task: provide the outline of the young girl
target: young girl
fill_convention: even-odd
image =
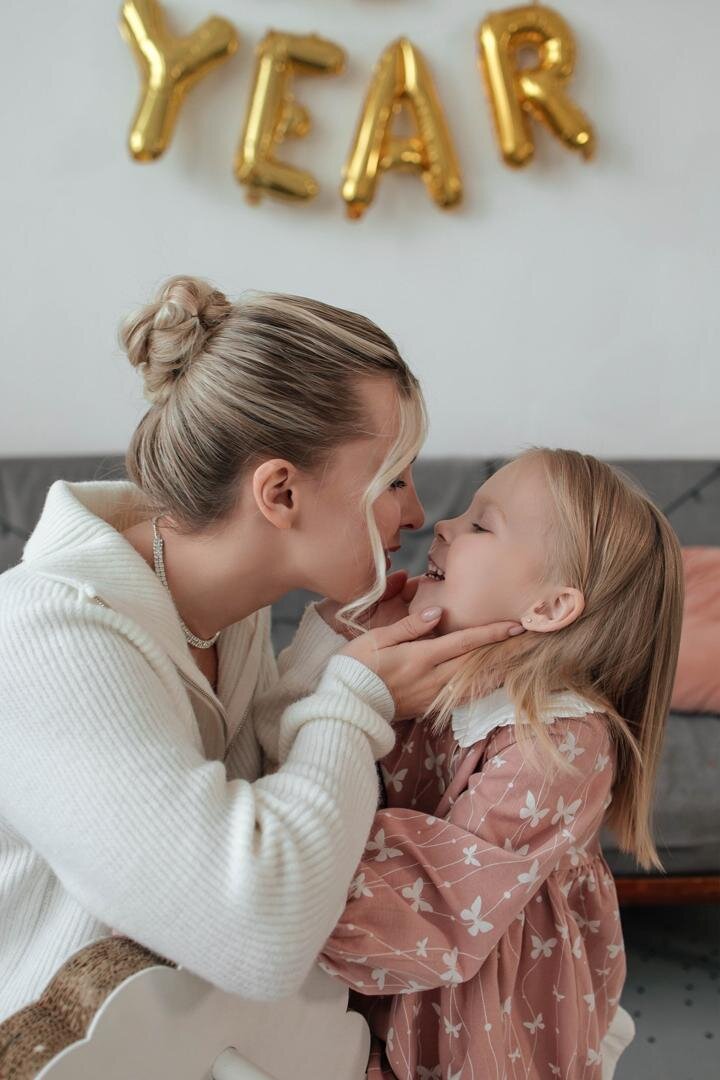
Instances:
[[[614,1060],[632,1035],[632,1020],[617,1009],[626,971],[614,881],[601,852],[598,833],[605,819],[642,866],[660,866],[649,828],[652,789],[676,664],[682,609],[682,584],[679,545],[665,518],[648,499],[607,465],[577,452],[540,450],[526,453],[487,480],[463,516],[437,524],[428,567],[410,608],[443,607],[442,633],[507,617],[521,620],[527,634],[477,651],[437,699],[431,717],[396,724],[397,744],[383,761],[387,808],[379,809],[343,915],[323,950],[322,965],[353,987],[352,1005],[365,1013],[374,1036],[368,1078],[440,1080],[561,1077],[593,1079],[612,1075]]]

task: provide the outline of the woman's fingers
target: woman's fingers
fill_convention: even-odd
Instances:
[[[441,608],[430,608],[421,613],[409,614],[387,626],[376,628],[365,633],[340,651],[344,654],[353,656],[377,671],[377,667],[369,661],[371,657],[379,651],[423,637],[434,629],[443,613]],[[423,662],[432,664],[432,660]]]
[[[405,602],[408,603],[413,599],[417,591],[418,586],[423,579],[423,575],[419,575],[414,577],[408,578],[402,591],[402,597]]]
[[[407,571],[402,570],[394,572],[387,577],[385,591],[383,595],[380,599],[379,603],[392,599],[403,591],[408,579]]]
[[[525,631],[519,623],[506,621],[481,627],[459,630],[423,643],[424,658],[437,665],[454,658],[459,657],[478,648],[507,639]]]
[[[425,715],[441,691],[462,671],[466,664],[466,656],[462,655],[443,662],[418,676],[404,694],[396,699],[396,711],[395,720],[400,721]],[[497,682],[483,681],[475,678],[470,691],[473,697],[483,696],[497,688]]]
[[[463,669],[466,663],[465,655],[461,655],[441,663],[433,669],[428,694],[429,700],[426,709],[441,690],[445,688]],[[473,681],[471,693],[473,697],[477,699],[497,689],[497,681],[493,682],[476,676]]]
[[[442,614],[442,608],[434,607],[410,614],[387,626],[375,628],[363,634],[342,649],[342,653],[353,657],[377,673],[385,683],[395,704],[397,718],[420,715],[428,708],[447,678],[455,674],[466,654],[484,645],[504,640],[522,630],[517,623],[506,622],[460,631],[438,638],[422,640],[436,629]]]
[[[383,601],[379,604],[366,623],[367,629],[374,629],[391,625],[408,615],[408,604],[403,600],[402,595],[397,595],[391,599]]]
[[[409,614],[388,626],[372,631],[376,638],[376,644],[378,648],[385,648],[417,639],[423,637],[433,630],[439,621],[442,614],[442,609],[438,607],[431,607],[423,611]]]

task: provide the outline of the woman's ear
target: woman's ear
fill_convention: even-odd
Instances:
[[[583,613],[585,605],[584,595],[580,590],[570,587],[561,587],[535,603],[521,618],[522,625],[528,630],[543,633],[553,632],[571,624]]]
[[[298,494],[297,489],[298,471],[296,467],[284,459],[273,459],[264,462],[255,469],[252,478],[252,492],[256,506],[268,522],[277,528],[287,530],[295,524],[298,514]]]

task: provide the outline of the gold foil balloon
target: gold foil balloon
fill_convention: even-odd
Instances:
[[[546,7],[536,5],[516,8],[490,14],[479,28],[479,44],[482,67],[502,156],[506,164],[517,167],[526,165],[534,154],[534,144],[529,115],[541,122],[568,147],[590,158],[594,150],[595,136],[589,120],[565,93],[565,84],[573,72],[575,57],[575,44],[570,28],[561,16]],[[518,51],[528,47],[536,48],[538,55],[538,65],[528,68],[519,67]]]
[[[350,218],[359,218],[372,203],[381,170],[397,168],[420,173],[430,195],[439,207],[448,208],[458,203],[462,196],[462,180],[450,133],[428,68],[419,50],[406,38],[400,38],[385,50],[376,66],[343,173],[342,195]],[[396,138],[391,135],[392,120],[406,105],[415,123],[417,134],[408,138]]]
[[[257,48],[257,62],[251,99],[246,117],[244,132],[235,157],[234,170],[237,180],[247,187],[247,200],[255,204],[265,194],[292,201],[310,200],[318,193],[318,183],[309,172],[274,160],[276,146],[288,136],[302,137],[309,131],[311,123],[307,110],[295,100],[291,88],[294,75],[336,74],[342,71],[345,61],[345,52],[341,47],[316,35],[298,35],[270,31]]]
[[[157,0],[126,0],[121,9],[121,33],[132,49],[140,67],[142,82],[142,97],[129,135],[129,150],[136,161],[153,161],[163,154],[171,140],[180,107],[187,92],[210,71],[234,54],[238,47],[238,37],[233,25],[224,19],[211,17],[187,37],[173,37],[167,30],[164,13]]]

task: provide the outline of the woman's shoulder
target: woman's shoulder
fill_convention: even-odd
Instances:
[[[78,579],[21,563],[12,567],[0,574],[0,616],[3,620],[21,618],[33,610],[69,607],[81,596],[88,593],[86,583]]]
[[[21,652],[35,652],[45,656],[44,670],[57,673],[71,657],[84,657],[91,650],[99,651],[105,664],[112,663],[114,657],[120,663],[129,650],[134,654],[143,654],[153,662],[157,662],[157,654],[164,651],[152,629],[102,596],[96,584],[91,580],[36,563],[22,563],[0,575],[0,663],[8,670]]]

